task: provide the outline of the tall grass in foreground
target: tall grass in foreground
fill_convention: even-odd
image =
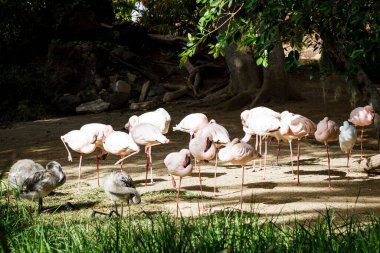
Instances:
[[[0,212],[1,226],[12,252],[217,252],[221,251],[226,252],[380,252],[380,218],[371,215],[366,222],[361,222],[353,217],[346,218],[342,221],[336,222],[331,211],[327,210],[325,214],[315,220],[307,222],[300,222],[294,221],[286,225],[277,224],[271,219],[262,220],[255,214],[242,214],[228,211],[196,218],[182,218],[178,219],[168,214],[152,215],[148,213],[126,216],[122,219],[118,218],[98,217],[92,219],[67,213],[38,215],[16,200],[11,201],[5,196],[0,193]]]

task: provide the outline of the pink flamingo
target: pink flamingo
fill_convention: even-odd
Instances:
[[[151,178],[151,184],[154,184],[153,177],[152,156],[151,155],[151,147],[161,144],[166,144],[171,141],[165,137],[157,127],[151,124],[147,123],[141,123],[131,127],[130,133],[135,143],[139,145],[145,146],[145,152],[147,161],[146,164],[146,178],[145,185],[147,185],[147,179],[149,167],[150,164]]]
[[[287,139],[289,143],[291,159],[292,174],[294,179],[293,164],[293,159],[292,140],[296,139],[298,140],[297,151],[297,185],[301,184],[300,183],[299,178],[299,170],[300,148],[300,142],[299,144],[300,139],[309,135],[315,132],[316,126],[314,122],[307,118],[298,114],[291,113],[287,111],[281,112],[281,124],[280,133],[283,138]]]
[[[162,134],[167,134],[168,132],[171,120],[170,114],[163,108],[159,108],[156,110],[151,112],[147,112],[139,116],[134,115],[130,117],[128,123],[125,124],[125,129],[129,129],[127,130],[130,131],[132,127],[140,123],[149,123],[155,126],[160,130]]]
[[[228,162],[235,165],[241,165],[242,169],[242,180],[241,187],[240,206],[242,211],[243,199],[244,176],[244,166],[249,162],[256,159],[260,158],[261,156],[252,146],[243,141],[241,141],[237,138],[235,138],[223,148],[219,151],[218,155],[220,160],[224,162]]]
[[[213,138],[213,142],[215,143],[217,150],[219,150],[221,146],[226,144],[230,142],[229,134],[226,128],[219,124],[213,119],[199,131],[195,134],[196,136],[201,132],[205,131],[209,131],[212,134]],[[217,172],[218,156],[215,156],[214,177],[214,197],[216,194],[216,180]]]
[[[190,134],[190,140],[191,140],[194,134],[202,128],[208,124],[208,120],[207,116],[201,113],[193,113],[188,115],[180,121],[181,122],[174,127],[173,126],[173,131],[177,131],[186,132]]]
[[[89,154],[93,152],[96,148],[96,144],[95,143],[97,139],[97,135],[91,135],[87,132],[82,131],[78,130],[73,130],[60,137],[68,153],[68,161],[72,162],[72,157],[67,145],[73,150],[79,153],[80,154],[79,165],[78,170],[79,168],[78,183],[78,191],[80,191],[80,186],[81,166],[82,162],[83,154]]]
[[[260,153],[261,151],[261,140],[263,136],[265,139],[264,165],[264,177],[265,179],[266,169],[267,145],[267,136],[277,136],[276,134],[280,128],[280,114],[268,108],[264,107],[256,107],[249,111],[247,110],[242,112],[241,116],[243,127],[244,132],[246,133],[241,141],[248,142],[252,135],[255,134],[260,137]],[[257,150],[257,140],[255,147]],[[261,161],[260,164],[261,167]]]
[[[107,152],[121,157],[121,159],[116,162],[115,165],[120,164],[121,172],[123,169],[123,161],[129,157],[139,152],[140,150],[138,146],[134,141],[130,135],[124,132],[119,131],[115,131],[109,135],[104,141],[103,146],[106,151]]]
[[[348,121],[344,121],[343,125],[339,128],[340,132],[339,136],[339,140],[340,146],[342,151],[347,154],[347,172],[348,174],[349,161],[349,157],[350,159],[352,149],[354,146],[357,139],[357,133],[355,127],[351,126]]]
[[[207,161],[207,162],[211,160],[215,157],[217,148],[216,147],[215,143],[213,141],[213,135],[208,131],[202,131],[201,133],[194,138],[190,140],[189,147],[189,149],[191,153],[195,159],[195,163],[194,167],[196,168],[197,166],[197,162],[203,161]],[[198,169],[200,186],[202,205],[204,210],[205,208],[203,202],[203,196],[202,183],[201,172],[199,164],[198,165]]]
[[[356,126],[361,126],[361,149],[360,158],[362,161],[363,157],[363,140],[364,126],[367,126],[371,124],[375,116],[372,106],[368,105],[364,107],[359,107],[350,112],[350,118],[347,120]]]
[[[98,149],[96,148],[100,148],[102,151],[102,160],[106,159],[107,153],[104,149],[103,144],[103,143],[106,137],[108,136],[114,131],[111,125],[107,125],[99,123],[89,123],[91,124],[86,124],[81,127],[80,130],[88,133],[91,135],[96,135],[97,137],[95,144],[96,146],[95,151],[96,159],[97,177],[98,187],[99,185],[99,162],[100,158],[98,156]]]
[[[192,166],[190,157],[191,155],[190,151],[187,149],[183,149],[178,152],[173,152],[167,155],[165,159],[164,158],[164,163],[168,169],[168,170],[171,175],[173,184],[175,187],[175,181],[173,175],[175,176],[179,176],[179,185],[177,195],[177,216],[178,218],[179,202],[181,183],[182,177],[191,175],[192,171]]]
[[[338,139],[339,135],[339,126],[333,121],[328,119],[328,117],[325,117],[324,119],[320,121],[317,125],[317,129],[315,133],[315,137],[317,141],[322,142],[325,144],[326,148],[328,163],[329,188],[330,190],[332,189],[331,185],[330,170],[330,162],[329,149],[328,142],[335,141]]]

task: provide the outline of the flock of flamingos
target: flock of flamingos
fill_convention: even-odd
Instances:
[[[265,107],[259,107],[243,111],[240,116],[245,136],[241,139],[235,138],[231,141],[229,134],[226,128],[212,120],[208,120],[207,116],[201,113],[193,113],[186,116],[180,123],[173,127],[173,131],[187,132],[190,136],[189,146],[166,156],[164,163],[172,177],[172,185],[176,188],[176,182],[173,176],[179,176],[177,199],[177,214],[178,216],[179,201],[182,177],[191,175],[193,168],[198,172],[199,177],[200,191],[203,203],[201,170],[199,162],[216,159],[215,168],[215,176],[218,158],[223,162],[242,166],[242,176],[240,201],[242,209],[244,177],[244,166],[253,160],[260,159],[260,168],[262,156],[264,161],[263,165],[265,174],[267,147],[267,142],[270,137],[278,140],[277,159],[280,141],[289,142],[293,177],[293,162],[292,141],[296,139],[298,144],[297,167],[297,184],[299,184],[299,166],[300,148],[299,141],[304,137],[314,134],[317,141],[325,143],[328,163],[329,189],[331,189],[330,172],[329,142],[339,140],[341,150],[347,154],[347,168],[352,149],[357,139],[356,125],[361,127],[361,160],[363,151],[363,127],[371,124],[374,118],[374,113],[371,106],[357,107],[352,111],[348,120],[341,126],[326,117],[317,124],[304,116],[286,111],[279,113]],[[68,160],[73,161],[69,148],[80,154],[79,163],[78,190],[80,181],[82,158],[84,154],[96,153],[96,162],[98,181],[99,186],[99,161],[106,158],[107,154],[116,155],[122,157],[114,165],[120,164],[121,171],[115,171],[104,178],[104,190],[107,195],[114,203],[115,209],[108,213],[93,211],[92,216],[96,213],[111,215],[114,213],[118,215],[117,202],[121,201],[121,215],[123,211],[123,202],[131,200],[137,204],[141,202],[141,198],[130,176],[123,169],[123,162],[129,157],[140,152],[140,146],[144,146],[146,157],[146,172],[145,187],[147,183],[148,173],[150,167],[150,182],[153,183],[153,174],[151,150],[154,145],[167,144],[171,141],[164,136],[169,130],[171,118],[168,112],[164,108],[160,108],[155,111],[145,113],[139,116],[133,115],[125,126],[129,133],[113,130],[112,126],[98,123],[85,124],[78,130],[73,130],[62,136],[61,139],[68,153]],[[8,177],[10,185],[18,189],[22,197],[39,201],[39,212],[57,210],[56,207],[42,209],[42,199],[59,186],[65,182],[65,175],[59,163],[53,161],[48,163],[45,168],[31,160],[26,159],[17,161],[12,167]],[[253,135],[257,136],[255,146],[247,144]],[[73,208],[69,202],[59,207]],[[262,141],[266,142],[262,154]],[[194,166],[191,162],[191,155],[194,159]],[[101,148],[101,155],[98,154],[98,148]]]

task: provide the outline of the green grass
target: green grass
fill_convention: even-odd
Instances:
[[[227,252],[380,252],[380,221],[378,217],[372,216],[365,222],[361,222],[353,216],[344,219],[337,223],[331,211],[327,210],[325,214],[320,216],[315,220],[307,222],[300,222],[294,221],[288,224],[277,224],[271,219],[262,219],[257,215],[252,213],[244,214],[228,211],[196,218],[177,218],[168,214],[152,215],[148,213],[137,215],[132,214],[123,218],[116,218],[98,217],[94,218],[80,217],[67,213],[39,215],[31,210],[24,202],[2,196],[0,206],[1,228],[13,252],[218,252],[222,251]]]

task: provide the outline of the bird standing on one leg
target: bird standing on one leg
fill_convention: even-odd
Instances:
[[[192,139],[194,134],[209,123],[208,120],[207,116],[201,113],[193,113],[188,115],[180,121],[181,122],[174,127],[173,126],[173,131],[177,131],[186,132],[190,134],[190,140]]]
[[[351,126],[348,121],[344,121],[342,126],[338,129],[340,130],[339,139],[340,147],[343,152],[347,154],[347,174],[349,170],[349,159],[351,155],[351,153],[357,139],[357,133],[355,127]]]
[[[242,169],[242,180],[241,187],[240,206],[242,211],[243,199],[244,176],[244,166],[249,162],[253,160],[257,159],[261,157],[253,147],[245,142],[235,138],[223,148],[219,151],[218,155],[220,160],[224,162],[228,162],[232,164],[241,165]]]
[[[191,175],[192,171],[192,166],[190,157],[191,155],[190,151],[187,149],[183,149],[178,152],[173,152],[167,155],[165,159],[164,158],[164,162],[172,178],[172,182],[174,182],[174,186],[175,186],[175,182],[173,176],[179,176],[179,183],[177,195],[177,216],[178,218],[179,202],[181,183],[182,177]]]
[[[371,124],[375,116],[372,106],[366,105],[368,106],[363,107],[359,107],[351,111],[349,120],[348,121],[352,123],[356,126],[361,126],[361,149],[360,158],[362,161],[363,157],[363,140],[364,126],[367,126]]]
[[[328,142],[335,141],[338,139],[339,135],[339,126],[333,121],[328,119],[328,117],[325,117],[324,119],[320,121],[317,125],[317,129],[315,133],[315,136],[316,140],[325,144],[326,148],[328,163],[328,167],[329,185],[328,189],[330,190],[332,189],[331,185],[330,170],[330,164],[329,147]]]

